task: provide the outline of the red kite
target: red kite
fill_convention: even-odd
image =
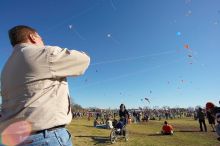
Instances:
[[[189,49],[189,45],[187,44],[185,44],[184,47],[185,49]]]

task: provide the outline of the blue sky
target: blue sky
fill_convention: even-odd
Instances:
[[[220,1],[216,0],[105,0],[40,0],[33,2],[27,0],[17,1],[8,0],[0,2],[0,55],[0,70],[13,50],[10,45],[7,34],[8,29],[16,25],[22,24],[31,26],[37,29],[39,33],[44,39],[47,45],[55,45],[66,48],[80,50],[87,52],[91,58],[91,65],[84,76],[76,78],[68,78],[71,95],[74,102],[86,107],[116,108],[123,102],[128,108],[148,106],[150,107],[167,105],[173,107],[179,106],[184,107],[195,106],[199,105],[204,106],[208,100],[218,105],[220,94],[220,56]],[[141,101],[146,97],[150,100],[150,105],[146,100]]]

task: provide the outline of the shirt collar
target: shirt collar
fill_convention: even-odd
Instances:
[[[12,48],[16,49],[20,49],[28,46],[38,46],[33,44],[27,43],[21,43],[16,45]]]

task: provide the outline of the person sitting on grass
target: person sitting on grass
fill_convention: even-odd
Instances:
[[[172,125],[171,125],[167,123],[169,122],[165,121],[163,126],[162,129],[161,133],[165,135],[173,135],[173,129]]]
[[[99,123],[98,118],[97,116],[96,119],[94,121],[94,127],[97,127],[95,126],[100,125],[100,121]]]
[[[112,129],[113,128],[113,124],[111,119],[109,118],[107,118],[106,125],[107,130],[108,129]]]

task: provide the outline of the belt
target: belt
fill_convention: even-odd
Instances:
[[[50,128],[38,131],[30,133],[33,134],[37,134],[41,133],[45,131],[52,131],[56,130],[60,128],[65,128],[66,125],[61,125],[57,126]]]

